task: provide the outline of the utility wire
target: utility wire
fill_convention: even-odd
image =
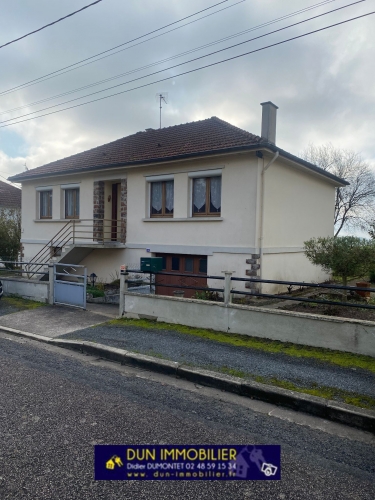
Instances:
[[[100,101],[119,95],[143,88],[188,74],[189,74],[233,60],[277,46],[281,45],[285,43],[299,39],[340,25],[375,14],[375,10],[368,13],[355,17],[318,29],[299,35],[250,51],[219,61],[174,75],[170,76],[148,83],[129,89],[125,90],[106,96],[79,104],[74,105],[63,109],[54,111],[35,117],[30,118],[9,124],[0,126],[2,128],[47,116],[71,109],[83,106],[87,104]]]
[[[66,92],[37,101],[21,106],[0,112],[1,115],[27,108],[45,102],[90,88],[125,76],[158,65],[203,49],[234,38],[241,36],[245,34],[273,24],[329,3],[337,0],[328,0],[294,12],[283,16],[273,20],[225,37],[220,39],[170,57],[126,72],[121,74],[110,77]],[[150,39],[139,43],[144,43],[152,39]],[[113,54],[108,55],[103,57],[108,57]],[[90,64],[97,61],[92,61]],[[68,71],[73,71],[75,68]],[[133,44],[130,48],[135,46]],[[360,2],[366,0],[360,0]]]
[[[32,112],[9,119],[0,121],[0,124],[5,123],[38,113],[60,106],[104,92],[140,80],[183,65],[208,57],[253,41],[279,32],[304,23],[314,19],[316,19],[326,15],[362,2],[366,0],[357,0],[356,2],[326,12],[306,19],[278,29],[241,42],[189,60],[154,72],[107,88],[100,90],[60,103]]]
[[[0,92],[0,95],[2,95],[18,89],[38,80],[40,80],[48,76],[58,73],[63,70],[71,67],[76,66],[84,62],[116,49],[117,48],[128,44],[162,30],[168,27],[179,23],[187,19],[195,16],[203,12],[213,8],[224,3],[228,2],[230,0],[222,0],[222,1],[202,10],[196,12],[179,20],[173,22],[145,34],[137,37],[128,41],[106,50],[94,55],[72,64],[64,67],[60,69],[24,83],[10,89]]]
[[[23,39],[44,29],[64,20],[98,3],[102,1],[103,0],[96,0],[96,1],[74,12],[44,26],[40,28],[13,40],[2,45],[0,45],[0,49],[11,44]]]
[[[58,74],[52,74],[52,76],[41,77],[35,81],[33,80],[30,84],[25,84],[19,88],[15,88],[15,90],[5,91],[2,94],[0,91],[0,96],[5,95],[33,86],[51,79],[81,68],[92,64],[122,52],[160,37],[184,27],[197,22],[201,20],[233,7],[237,5],[246,1],[247,0],[240,0],[240,1],[227,7],[218,10],[212,13],[208,14],[179,26],[152,37],[129,46],[112,53],[91,61],[85,63],[75,67],[59,72],[55,72]],[[328,0],[331,1],[337,1],[335,0]]]

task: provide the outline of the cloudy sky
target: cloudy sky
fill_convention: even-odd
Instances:
[[[228,0],[220,5],[140,40],[138,46],[124,45],[121,52],[63,75],[0,96],[0,122],[59,104],[45,113],[172,76],[169,80],[80,107],[0,129],[0,175],[6,177],[23,171],[25,163],[29,169],[148,128],[159,127],[158,103],[155,98],[156,92],[168,92],[169,103],[163,107],[163,127],[211,117],[215,115],[255,134],[260,134],[261,102],[270,100],[278,106],[277,145],[297,155],[311,142],[318,145],[329,142],[339,147],[357,150],[375,167],[375,88],[374,84],[375,36],[375,15],[370,16],[184,76],[179,73],[256,49],[375,10],[375,0],[366,0],[341,10],[244,44],[212,56],[171,69],[169,67],[349,4],[350,0],[332,0],[310,10],[185,55],[180,54],[288,15],[319,2],[312,0]],[[124,43],[218,3],[219,0],[104,0],[98,4],[64,21],[20,41],[0,49],[0,93]],[[0,45],[40,27],[88,4],[90,0],[65,0],[61,2],[46,0],[0,0]],[[126,72],[131,73],[111,81],[33,106],[28,105]],[[60,103],[144,76],[138,80],[65,105]],[[166,69],[153,77],[148,73]],[[157,63],[175,56],[172,61]],[[148,37],[162,35],[147,42]],[[150,68],[133,71],[152,64]]]

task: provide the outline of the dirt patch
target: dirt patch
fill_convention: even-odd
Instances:
[[[338,306],[326,305],[309,303],[299,304],[288,306],[283,307],[279,309],[281,309],[290,311],[301,312],[324,315],[327,316],[333,316],[354,319],[370,321],[375,321],[375,310],[364,309],[360,308],[352,307]]]

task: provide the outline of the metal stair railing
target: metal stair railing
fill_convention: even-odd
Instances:
[[[54,257],[56,256],[57,252],[65,246],[71,240],[74,235],[74,230],[72,230],[72,224],[74,228],[75,221],[73,220],[64,225],[60,230],[31,260],[31,262],[35,262],[38,264],[30,264],[25,268],[30,279],[44,266]],[[56,246],[56,250],[52,253],[52,249]],[[42,264],[38,263],[42,261]]]
[[[34,257],[31,261],[32,263],[25,267],[30,279],[44,266],[64,248],[70,243],[75,244],[77,239],[82,240],[89,240],[98,244],[104,244],[108,242],[121,242],[122,236],[122,226],[120,220],[104,219],[79,219],[79,228],[76,227],[77,220],[73,219],[65,224],[60,230]],[[108,222],[108,227],[104,224]],[[85,222],[89,224],[81,224]]]

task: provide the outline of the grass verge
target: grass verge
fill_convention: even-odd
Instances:
[[[148,329],[159,330],[167,330],[172,331],[234,346],[260,350],[265,352],[278,353],[300,358],[309,358],[347,368],[358,368],[367,370],[375,373],[375,359],[369,356],[360,355],[333,350],[264,339],[237,334],[221,332],[212,330],[195,328],[181,325],[159,322],[143,319],[138,320],[125,318],[110,320],[108,324],[119,327],[132,326]]]
[[[11,296],[7,296],[2,298],[2,301],[8,305],[18,309],[19,310],[31,310],[36,309],[43,306],[46,306],[46,304],[26,299],[13,295]]]
[[[328,400],[333,400],[342,402],[359,407],[373,410],[375,407],[375,398],[365,395],[353,392],[327,386],[321,386],[315,384],[310,388],[299,386],[289,381],[278,379],[274,377],[270,378],[259,376],[255,376],[239,370],[229,368],[225,366],[215,370],[230,375],[246,379],[246,378],[250,378],[262,384],[270,385],[297,392],[324,398]],[[212,366],[210,369],[214,369]]]
[[[278,387],[296,392],[315,396],[330,400],[341,402],[361,408],[375,410],[375,398],[361,394],[327,386],[321,386],[315,384],[310,388],[297,385],[289,381],[278,379],[274,377],[268,378],[252,374],[241,370],[230,368],[226,366],[219,367],[211,365],[204,366],[185,361],[183,364],[192,368],[201,368],[245,379],[249,379],[264,384]],[[166,360],[173,361],[172,359],[151,349],[145,353],[133,350],[133,352],[144,354]]]

